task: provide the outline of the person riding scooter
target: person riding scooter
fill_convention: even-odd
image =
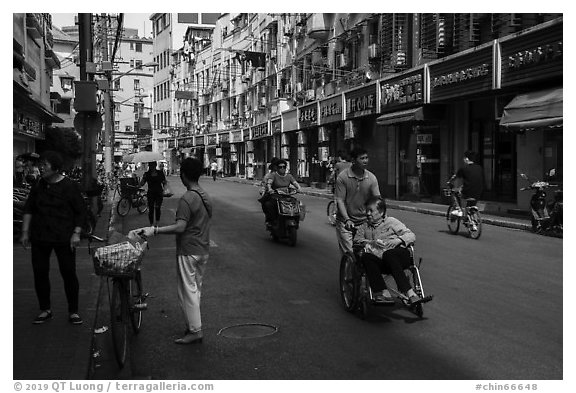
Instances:
[[[288,191],[291,184],[297,191],[301,191],[301,187],[292,175],[286,172],[287,170],[287,162],[283,159],[277,160],[277,171],[270,175],[265,186],[265,194],[263,202],[266,218],[266,225],[268,226],[277,218],[277,210],[276,208],[278,196],[276,190]]]

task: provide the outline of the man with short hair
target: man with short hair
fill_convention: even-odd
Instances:
[[[453,178],[461,188],[462,197],[464,200],[472,198],[479,200],[483,192],[484,178],[482,167],[476,163],[476,153],[472,151],[466,151],[463,158],[464,166],[459,169]],[[460,209],[456,209],[452,211],[452,215],[463,216],[461,200],[457,199]]]
[[[336,224],[336,230],[339,246],[341,253],[352,252],[352,246],[353,232],[356,227],[366,222],[366,203],[370,197],[376,197],[380,196],[380,192],[377,178],[374,174],[366,169],[369,161],[368,154],[366,150],[362,148],[356,148],[351,153],[352,165],[341,172],[336,179],[335,194],[335,198],[337,207]]]

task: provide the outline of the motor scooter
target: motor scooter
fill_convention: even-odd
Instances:
[[[267,225],[266,230],[270,232],[272,238],[276,241],[283,239],[287,239],[290,246],[295,246],[297,239],[297,232],[300,222],[304,220],[305,216],[305,206],[296,198],[292,195],[297,194],[297,190],[290,188],[285,190],[277,189],[271,196],[275,202],[277,216]]]
[[[529,186],[520,188],[521,191],[534,191],[530,201],[531,222],[533,231],[537,233],[547,233],[556,234],[562,236],[563,228],[563,193],[561,189],[555,190],[553,200],[548,203],[546,199],[547,195],[546,189],[554,187],[558,187],[558,185],[543,181],[531,181],[526,174],[522,173],[519,176],[531,183]],[[553,168],[548,174],[549,177],[554,177],[555,171]]]

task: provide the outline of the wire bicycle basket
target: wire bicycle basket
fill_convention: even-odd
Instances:
[[[144,256],[147,244],[146,242],[135,242],[134,244],[128,241],[97,248],[93,256],[93,262],[96,275],[114,277],[133,278],[140,267]]]

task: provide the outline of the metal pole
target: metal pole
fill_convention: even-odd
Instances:
[[[80,81],[93,80],[93,76],[88,74],[86,68],[86,62],[93,62],[92,31],[92,13],[78,13],[79,39]],[[83,151],[82,167],[83,169],[83,189],[90,189],[95,173],[95,167],[93,164],[95,135],[87,129],[87,116],[84,116],[82,123],[83,130],[77,130],[82,135]]]
[[[106,77],[108,81],[108,89],[105,90],[104,95],[105,108],[104,135],[104,165],[106,174],[112,173],[113,159],[113,147],[112,143],[113,121],[113,105],[111,89],[113,88],[112,83],[112,71],[106,71]],[[102,16],[101,34],[102,34],[101,42],[102,58],[103,62],[108,62],[108,37],[107,32],[108,26],[105,13]]]

